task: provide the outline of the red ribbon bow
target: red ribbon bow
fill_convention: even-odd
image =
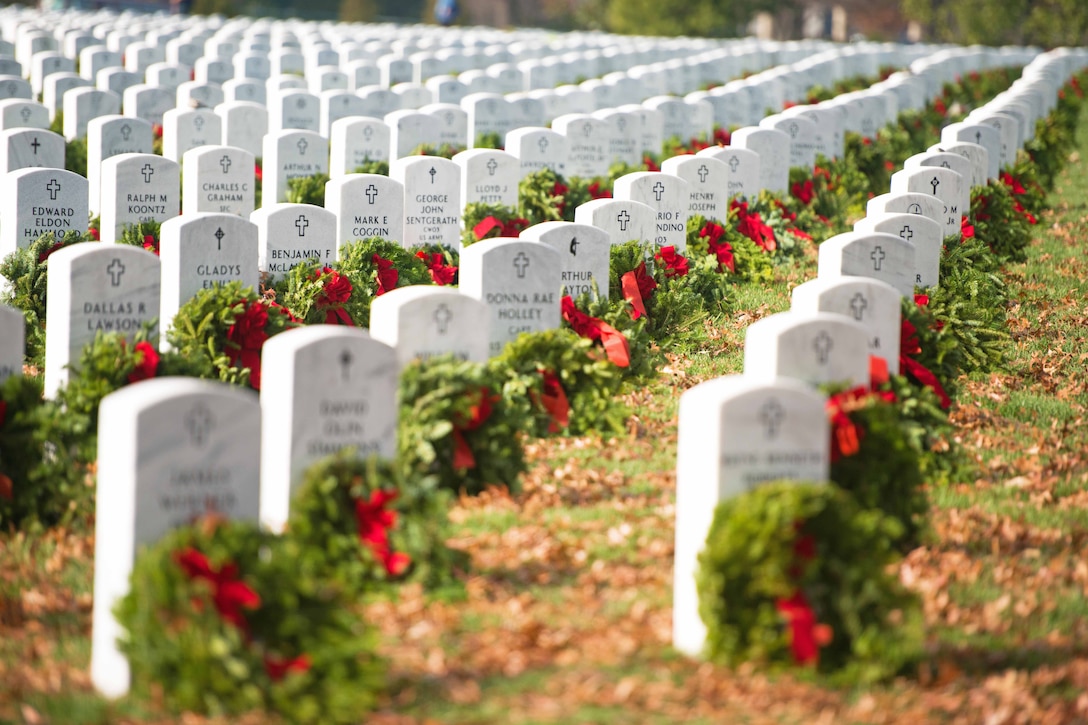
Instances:
[[[571,296],[567,295],[561,299],[561,309],[563,318],[578,335],[602,344],[609,360],[619,367],[628,367],[630,363],[630,355],[628,342],[626,337],[614,327],[577,309]]]
[[[429,254],[421,250],[416,253],[417,257],[422,260],[427,267],[432,280],[436,285],[443,286],[452,284],[458,270],[458,266],[446,265],[444,257],[441,253],[433,253]]]
[[[658,286],[655,280],[647,272],[646,265],[643,260],[634,270],[628,272],[621,276],[621,287],[624,297],[632,306],[630,313],[631,318],[636,320],[643,316],[648,316],[645,302]]]
[[[688,259],[675,251],[675,246],[662,246],[655,254],[654,259],[662,263],[665,269],[664,273],[666,278],[673,278],[687,275],[689,271],[689,266]]]
[[[612,191],[605,187],[603,187],[599,181],[594,181],[589,186],[587,190],[592,200],[604,198],[612,198]]]
[[[727,242],[719,241],[725,232],[724,227],[712,222],[707,222],[699,232],[699,237],[707,239],[708,250],[709,254],[714,255],[718,262],[718,271],[721,272],[726,269],[735,274],[735,260],[732,246]]]
[[[569,416],[570,408],[568,399],[557,375],[551,371],[541,370],[540,373],[543,379],[543,391],[539,401],[541,406],[550,414],[551,418],[548,429],[548,433],[555,433],[569,425]]]
[[[399,272],[395,268],[392,261],[384,258],[376,253],[372,257],[372,261],[378,268],[376,273],[377,285],[376,296],[380,296],[396,287],[399,277]]]
[[[153,235],[149,234],[143,236],[143,248],[157,255],[160,253],[159,246],[159,241]]]
[[[454,441],[453,468],[466,470],[476,467],[476,462],[472,451],[464,437],[464,433],[475,430],[484,424],[491,415],[493,402],[498,400],[498,396],[492,396],[488,387],[482,387],[476,393],[478,400],[469,407],[469,419],[463,422],[455,421],[452,434]]]
[[[249,631],[243,610],[253,610],[259,607],[261,603],[260,596],[238,578],[238,566],[232,563],[224,563],[218,570],[213,568],[205,555],[191,547],[175,554],[175,560],[189,579],[198,579],[206,581],[211,585],[213,603],[221,618],[243,631]]]
[[[260,349],[269,336],[265,330],[268,320],[268,307],[258,299],[249,304],[228,329],[226,352],[231,366],[237,366],[241,362],[241,367],[250,369],[250,384],[255,390],[260,390]]]
[[[969,218],[965,215],[961,219],[961,236],[965,239],[973,238],[975,235],[975,229],[973,225],[969,223]]]
[[[798,590],[791,597],[777,600],[776,607],[788,623],[790,630],[790,645],[793,658],[797,664],[819,663],[819,648],[831,642],[832,632],[828,625],[817,623],[815,613],[802,592]]]
[[[305,673],[311,668],[312,664],[311,658],[306,654],[302,654],[292,659],[278,657],[272,654],[266,654],[263,659],[266,672],[272,680],[278,682],[285,678],[288,673]]]
[[[809,179],[802,182],[793,183],[790,190],[791,195],[799,200],[806,206],[810,204],[815,196],[813,180]]]
[[[920,384],[932,389],[939,399],[942,409],[948,409],[951,405],[951,401],[936,375],[912,357],[918,355],[922,352],[916,329],[909,320],[903,318],[901,326],[900,367],[904,374]]]
[[[773,229],[763,222],[759,214],[748,210],[748,202],[739,202],[735,200],[731,204],[731,209],[737,211],[738,225],[738,230],[766,251],[773,252],[776,248],[776,241]]]
[[[155,377],[160,360],[159,354],[149,342],[142,341],[135,344],[134,350],[137,356],[136,364],[133,370],[127,377],[129,383],[134,383]]]
[[[350,298],[353,288],[349,279],[335,270],[325,266],[315,277],[327,275],[320,293],[314,303],[317,310],[326,312],[324,324],[337,324],[337,321],[348,326],[354,326],[354,322],[343,306]]]
[[[369,500],[356,499],[355,504],[356,518],[360,540],[369,547],[389,575],[396,576],[404,572],[410,563],[410,557],[406,554],[392,552],[389,540],[389,531],[396,523],[397,512],[386,508],[387,504],[395,500],[397,496],[397,492],[376,490],[371,492]]]
[[[494,230],[498,229],[499,233],[495,236],[504,237],[517,237],[529,224],[528,220],[523,218],[515,218],[505,222],[494,216],[487,216],[473,228],[473,233],[477,240],[482,240],[488,236]]]

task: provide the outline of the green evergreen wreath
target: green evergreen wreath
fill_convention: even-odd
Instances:
[[[734,666],[747,661],[814,666],[825,672],[843,670],[854,680],[869,681],[892,675],[920,650],[920,605],[887,568],[897,560],[895,544],[903,532],[898,522],[876,510],[863,509],[850,494],[832,485],[779,481],[762,486],[718,505],[696,575],[700,615],[707,628],[706,654],[715,661]]]
[[[0,298],[0,302],[21,309],[26,321],[26,360],[40,369],[44,363],[48,259],[53,252],[76,243],[92,241],[87,234],[70,230],[59,240],[53,232],[45,233],[29,245],[7,255],[0,264],[0,273],[9,283],[9,289]]]
[[[530,425],[524,409],[502,394],[502,379],[496,377],[487,365],[442,356],[412,362],[402,370],[399,392],[398,459],[408,477],[437,476],[439,486],[454,492],[477,494],[490,485],[504,485],[512,491],[520,490],[520,475],[527,468],[520,436]]]
[[[158,688],[173,708],[223,716],[261,709],[277,713],[292,723],[355,723],[372,708],[382,687],[384,666],[376,653],[376,633],[353,613],[350,598],[334,583],[297,564],[303,552],[297,542],[262,531],[256,524],[207,520],[173,531],[137,554],[129,593],[118,603],[114,613],[125,631],[118,645],[131,664],[133,691],[146,695]]]
[[[337,581],[346,591],[360,594],[381,582],[420,581],[429,587],[447,584],[468,565],[466,556],[445,546],[450,533],[448,514],[451,496],[449,491],[440,489],[435,476],[405,477],[397,464],[373,458],[362,461],[350,448],[317,463],[306,472],[303,483],[293,497],[286,534],[300,544],[300,566],[323,572]]]

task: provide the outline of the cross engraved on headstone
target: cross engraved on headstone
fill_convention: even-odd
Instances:
[[[307,220],[304,215],[300,215],[296,220],[295,225],[298,231],[298,235],[301,237],[305,237],[305,231],[309,224]]]
[[[454,122],[455,118],[454,114],[452,112],[448,112],[444,114],[444,118],[447,126],[451,126]]]
[[[217,230],[214,235],[217,240],[217,249],[221,251],[221,240],[225,235],[225,231],[224,233],[220,226]]]
[[[740,163],[739,158],[733,155],[728,162],[732,172],[736,172],[738,167]]]
[[[197,116],[193,121],[194,128],[199,132],[202,131],[203,127],[205,123],[205,119],[201,116]]]
[[[651,188],[654,194],[657,201],[660,202],[662,198],[665,188],[663,184],[659,181]]]
[[[58,192],[61,190],[61,186],[56,179],[53,179],[47,184],[46,189],[50,195],[50,200],[55,201],[57,197]]]
[[[452,313],[445,303],[441,303],[435,310],[433,317],[437,327],[437,332],[441,335],[447,334],[448,330],[448,325],[452,318]]]
[[[588,121],[583,124],[583,132],[584,136],[588,138],[590,136],[592,129],[592,124]]]
[[[20,115],[22,118],[24,123],[27,122],[31,114],[29,107],[23,106],[20,111]]]
[[[374,132],[372,126],[365,126],[363,132],[364,137],[369,141],[373,135]]]
[[[342,377],[345,382],[349,380],[350,374],[350,366],[353,361],[353,357],[349,350],[344,349],[339,356],[339,360],[342,370]]]
[[[490,176],[494,176],[497,169],[498,165],[497,161],[493,158],[487,162],[486,167],[488,170]]]
[[[980,145],[981,145],[981,131],[977,129],[976,134],[976,143]]]
[[[431,180],[432,186],[435,182],[435,179],[437,172],[436,168],[433,165],[428,172],[431,178]]]
[[[222,168],[223,173],[225,174],[229,172],[229,169],[232,163],[231,159],[225,154],[220,160],[220,164]]]
[[[524,278],[526,270],[530,263],[528,256],[523,252],[519,252],[513,261],[513,265],[516,269],[518,278]]]
[[[760,421],[765,427],[765,437],[772,439],[776,437],[785,414],[784,410],[780,403],[775,399],[771,398],[761,407],[759,415]]]
[[[35,157],[38,153],[38,149],[41,145],[38,137],[34,137],[33,141],[30,145],[33,149]]]
[[[111,277],[111,287],[118,287],[121,282],[121,278],[125,271],[125,267],[119,258],[114,258],[106,269],[107,274]]]
[[[300,111],[306,107],[306,99],[300,96],[296,102],[296,106]]]
[[[300,155],[304,155],[308,146],[308,141],[304,138],[300,138],[297,144],[297,146]]]
[[[576,237],[571,239],[569,247],[569,251],[572,256],[576,256],[577,252],[576,250],[579,243]]]
[[[198,404],[186,415],[184,423],[187,430],[194,445],[201,448],[207,440],[209,432],[214,426],[214,420],[210,413],[203,404]]]
[[[830,352],[833,347],[833,341],[826,331],[821,330],[817,337],[813,340],[813,346],[816,353],[818,362],[822,365],[828,362]]]
[[[120,132],[123,140],[127,142],[131,136],[132,130],[131,126],[126,123],[121,127]]]
[[[864,311],[867,309],[868,304],[866,298],[861,292],[856,292],[850,302],[850,306],[853,312],[855,319],[860,322],[863,318]]]
[[[899,233],[900,238],[910,241],[913,237],[913,233],[912,229],[909,225],[905,225]]]
[[[795,122],[791,122],[788,127],[789,133],[792,139],[796,138],[799,131],[799,125]]]
[[[940,185],[940,180],[934,176],[930,183],[933,189],[933,195],[936,196],[938,186]]]
[[[885,252],[879,244],[872,251],[870,257],[873,262],[873,267],[874,271],[880,271],[882,263],[886,256]]]
[[[630,220],[630,216],[626,210],[622,210],[617,216],[617,220],[620,224],[621,231],[627,231],[627,226]]]
[[[700,183],[705,183],[709,171],[708,167],[704,164],[703,164],[698,168],[697,172],[700,178]]]
[[[375,202],[376,198],[378,194],[378,191],[375,185],[372,183],[365,189],[364,194],[368,197],[368,201],[372,206]]]
[[[538,141],[538,146],[540,150],[541,154],[545,153],[547,148],[548,148],[549,142],[547,138],[541,137]]]
[[[145,183],[150,183],[152,177],[154,173],[154,169],[149,163],[145,163],[145,164],[141,169],[141,173],[144,177]]]
[[[617,126],[621,132],[621,133],[625,132],[626,128],[627,122],[625,118],[622,117],[618,119]]]

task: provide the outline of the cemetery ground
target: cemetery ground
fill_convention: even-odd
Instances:
[[[1082,116],[1075,152],[1049,200],[1052,210],[1040,220],[1027,262],[1006,267],[1011,303],[1007,369],[967,380],[952,415],[964,453],[975,460],[965,479],[928,486],[933,522],[925,544],[906,555],[899,577],[922,597],[928,632],[926,652],[899,678],[864,688],[792,670],[786,673],[745,666],[733,670],[686,659],[670,647],[677,404],[680,393],[705,379],[741,371],[744,330],[758,318],[789,308],[789,289],[814,275],[815,253],[777,270],[773,286],[742,285],[719,315],[689,321],[689,346],[669,358],[651,387],[628,395],[627,433],[614,439],[554,438],[529,444],[531,467],[517,496],[496,490],[461,500],[453,510],[454,546],[472,555],[463,590],[428,592],[408,585],[393,599],[375,599],[360,606],[382,632],[382,652],[390,660],[389,688],[372,723],[445,722],[691,722],[1082,722],[1088,719],[1088,564],[1081,552],[1088,536],[1088,430],[1084,429],[1088,267],[1080,247],[1088,229],[1088,143],[1088,120]],[[110,703],[94,694],[89,677],[93,520],[84,514],[65,528],[0,533],[0,722],[206,722],[165,710],[156,698]],[[269,715],[254,713],[242,722],[270,722]]]

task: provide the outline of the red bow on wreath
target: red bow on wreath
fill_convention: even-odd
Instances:
[[[488,387],[482,387],[475,394],[478,400],[470,406],[468,421],[455,421],[452,433],[454,441],[453,468],[467,470],[475,467],[476,463],[473,453],[464,436],[465,432],[475,430],[484,424],[492,414],[492,403],[498,400],[498,396],[492,396]]]
[[[543,380],[543,390],[539,400],[540,405],[548,412],[551,417],[548,429],[548,433],[555,433],[569,425],[569,416],[570,408],[568,399],[557,375],[553,371],[539,370]]]
[[[458,270],[458,266],[446,265],[444,257],[441,253],[433,253],[429,254],[421,250],[416,253],[417,257],[422,260],[427,267],[432,280],[436,285],[443,286],[451,284]]]
[[[729,243],[720,241],[725,232],[722,226],[713,222],[708,222],[700,229],[698,237],[707,239],[708,253],[715,256],[718,262],[718,271],[721,272],[726,269],[735,274],[735,262],[733,249]]]
[[[189,579],[201,579],[211,584],[213,604],[221,618],[245,632],[249,629],[242,610],[253,610],[259,607],[261,603],[260,596],[238,578],[238,566],[232,563],[224,563],[218,570],[213,568],[205,555],[191,547],[175,554],[175,560]]]
[[[396,523],[397,512],[385,507],[397,498],[397,492],[376,490],[371,492],[369,500],[356,499],[355,504],[356,518],[360,540],[369,547],[389,575],[396,576],[404,572],[410,564],[410,557],[404,553],[393,553],[389,541],[389,531]]]
[[[494,216],[487,216],[473,228],[473,233],[477,240],[482,240],[491,232],[496,229],[500,229],[498,236],[503,237],[518,237],[522,231],[529,226],[528,220],[523,218],[514,218],[508,221],[504,221]]]
[[[335,324],[339,322],[347,326],[354,326],[354,322],[343,306],[350,298],[353,288],[349,279],[335,270],[325,266],[316,276],[327,275],[322,287],[322,291],[314,301],[315,307],[318,311],[326,311],[324,324]]]
[[[268,307],[259,300],[254,300],[248,304],[227,331],[227,342],[226,353],[231,366],[234,367],[241,363],[241,367],[250,369],[250,384],[255,390],[260,390],[261,348],[268,337],[265,328],[268,322]]]
[[[292,672],[299,673],[305,673],[311,668],[312,664],[311,658],[307,654],[303,654],[291,659],[283,658],[270,654],[266,654],[263,659],[266,672],[272,680],[277,682],[282,680],[288,674]]]
[[[611,362],[619,367],[628,367],[630,363],[630,353],[627,338],[614,327],[577,309],[572,298],[568,295],[562,298],[561,303],[562,316],[579,336],[589,339],[595,342],[599,341],[604,347],[606,355]]]
[[[377,283],[376,296],[380,296],[383,294],[396,288],[399,277],[399,272],[395,268],[392,261],[384,258],[376,253],[372,256],[372,261],[378,268],[376,273]]]
[[[644,260],[635,269],[624,274],[621,278],[621,287],[624,297],[632,306],[630,313],[631,318],[636,320],[643,316],[648,316],[645,305],[645,300],[649,298],[658,286],[653,277],[648,274]]]

